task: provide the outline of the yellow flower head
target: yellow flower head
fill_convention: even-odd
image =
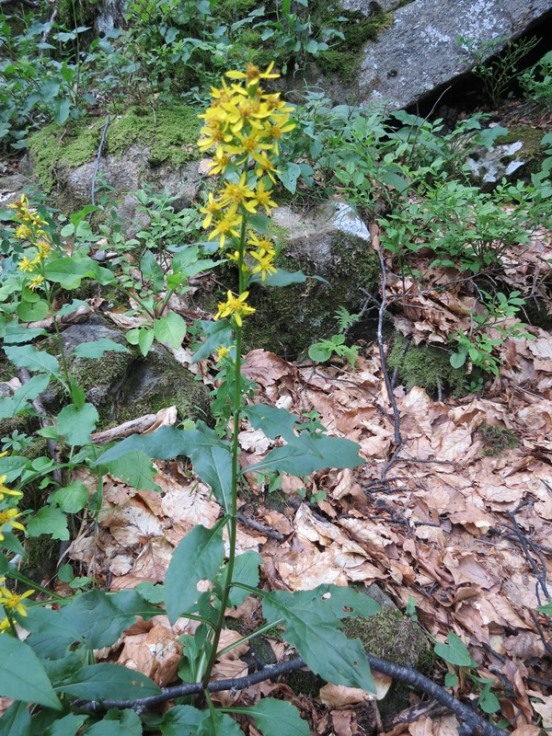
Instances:
[[[43,276],[41,275],[37,275],[30,281],[28,285],[29,289],[33,290],[34,291],[35,290],[43,284],[45,280]]]
[[[6,487],[4,484],[7,478],[6,474],[5,475],[0,476],[0,501],[3,501],[6,495],[10,496],[19,497],[23,495],[22,492],[16,490],[12,490]],[[0,578],[0,583],[4,582]]]
[[[25,224],[21,224],[16,228],[15,232],[15,236],[20,239],[25,240],[29,238],[32,234],[32,230]]]
[[[217,349],[216,354],[216,360],[217,362],[221,362],[226,358],[231,355],[231,348],[223,346],[221,346]]]
[[[227,291],[227,301],[218,304],[218,310],[215,316],[215,320],[228,317],[232,317],[239,328],[243,325],[242,318],[255,312],[255,309],[249,306],[246,302],[249,295],[249,291],[245,291],[237,297],[234,296],[230,290]]]
[[[247,176],[245,172],[241,176],[239,182],[227,182],[221,192],[220,202],[225,207],[229,206],[235,210],[242,205],[246,210],[252,214],[256,213],[255,203],[250,201],[254,196],[254,192],[247,184]]]
[[[268,255],[275,256],[275,248],[274,244],[272,240],[266,237],[258,237],[254,231],[249,231],[248,235],[249,235],[247,242],[248,245],[252,245],[256,250]]]
[[[8,525],[13,528],[25,531],[25,527],[19,522],[15,520],[17,517],[21,516],[21,512],[20,512],[15,508],[9,508],[0,511],[0,541],[3,541],[4,537],[1,531],[4,526]]]
[[[11,626],[9,619],[5,616],[0,622],[0,634],[4,633],[9,630],[10,630]]]
[[[32,260],[25,256],[18,262],[18,269],[24,272],[30,272],[34,271],[37,264],[35,259]]]
[[[0,591],[0,603],[5,610],[15,612],[23,616],[27,616],[27,611],[22,601],[32,595],[34,591],[31,589],[22,594],[16,594],[3,587]]]
[[[38,251],[38,258],[41,260],[45,260],[48,256],[52,250],[52,246],[48,242],[44,240],[39,240],[35,245]]]
[[[266,189],[263,181],[261,179],[254,191],[254,197],[253,201],[256,205],[264,208],[267,215],[270,215],[272,208],[277,207],[277,203],[271,199],[272,189]]]
[[[208,239],[211,240],[217,237],[219,238],[219,246],[222,250],[225,246],[226,240],[228,237],[239,238],[239,232],[242,222],[242,216],[236,214],[235,211],[230,210],[217,222],[216,226],[208,236]]]
[[[260,272],[262,281],[265,281],[267,275],[269,274],[276,273],[276,269],[273,264],[274,254],[268,253],[264,251],[259,251],[250,253],[252,258],[258,261],[257,265],[252,270],[253,275]]]
[[[246,71],[242,72],[237,70],[233,70],[226,73],[226,76],[231,79],[240,80],[246,80],[247,87],[256,87],[262,79],[277,79],[281,75],[271,72],[274,66],[274,62],[271,62],[265,71],[263,72],[256,66],[250,63],[246,67]]]
[[[206,216],[201,226],[205,229],[209,228],[212,224],[213,218],[222,208],[221,202],[215,199],[213,194],[209,192],[208,196],[208,200],[204,207],[199,209],[199,212],[206,215]]]
[[[22,194],[19,200],[6,206],[9,208],[17,210],[18,214],[24,213],[24,212],[28,211],[29,207],[29,201],[26,195]]]

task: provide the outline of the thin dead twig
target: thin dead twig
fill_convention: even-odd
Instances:
[[[257,521],[247,516],[240,512],[237,512],[237,519],[243,524],[264,534],[265,535],[278,541],[282,541],[285,539],[284,535],[267,525]]]

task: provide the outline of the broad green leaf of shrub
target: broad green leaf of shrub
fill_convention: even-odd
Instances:
[[[188,705],[177,705],[170,709],[164,716],[159,726],[162,736],[196,736],[198,732],[198,728],[205,717],[205,712]]]
[[[186,323],[182,317],[174,312],[170,312],[162,318],[154,320],[153,327],[155,338],[160,342],[176,350],[181,347],[184,338],[187,330]]]
[[[257,727],[264,736],[309,736],[310,730],[308,723],[301,718],[297,708],[290,703],[272,698],[265,698],[253,706],[243,711],[254,720]]]
[[[285,445],[274,449],[268,453],[264,460],[247,468],[246,472],[265,470],[285,472],[300,477],[308,475],[314,471],[330,467],[335,468],[353,468],[359,466],[363,461],[358,454],[359,445],[347,439],[322,436],[311,437],[304,432]]]
[[[89,720],[89,716],[84,715],[69,714],[51,724],[45,731],[44,736],[74,736],[79,733],[79,730],[86,721]]]
[[[166,574],[164,584],[166,612],[172,624],[183,613],[192,613],[200,595],[197,589],[198,582],[203,579],[212,580],[216,575],[224,559],[224,547],[221,528],[208,529],[201,525],[197,525],[189,532],[180,543],[173,554]]]
[[[137,451],[133,451],[106,463],[94,463],[104,465],[112,475],[123,480],[136,489],[145,490],[154,490],[159,491],[160,487],[152,480],[157,472],[151,461],[151,457],[143,452]]]
[[[103,338],[92,342],[83,342],[74,349],[73,354],[78,357],[91,359],[100,358],[107,352],[123,352],[128,353],[129,351],[126,347],[115,341],[107,338]]]
[[[275,439],[280,436],[286,440],[293,442],[295,435],[294,429],[297,422],[298,418],[284,409],[278,408],[263,404],[257,404],[255,405],[246,407],[246,413],[253,428],[261,430],[268,438]]]
[[[61,541],[67,541],[70,537],[67,525],[67,516],[61,509],[51,506],[44,506],[38,510],[34,516],[29,519],[26,525],[27,533],[29,537],[38,537],[44,535],[48,535],[53,539],[57,539]]]
[[[54,375],[58,375],[59,371],[59,365],[57,359],[53,356],[43,351],[38,350],[30,345],[20,346],[4,347],[4,351],[8,359],[16,366],[20,368],[23,367],[35,372],[45,372]]]
[[[365,653],[360,640],[350,640],[337,628],[339,620],[334,611],[335,602],[325,605],[332,598],[318,589],[310,591],[300,591],[292,593],[285,591],[278,591],[268,594],[263,594],[263,615],[269,623],[283,623],[285,627],[284,639],[294,646],[313,672],[331,683],[360,688],[369,692],[375,692],[375,685]]]
[[[104,662],[84,667],[73,677],[72,681],[58,686],[57,690],[80,699],[91,700],[100,700],[109,699],[115,696],[119,699],[134,699],[160,695],[161,689],[152,680],[141,673],[118,665]]]
[[[53,503],[66,513],[77,513],[83,509],[87,504],[89,499],[89,494],[87,488],[83,483],[76,481],[66,486],[58,489],[49,496],[49,501]]]
[[[90,443],[90,435],[94,430],[99,419],[99,415],[95,405],[86,402],[80,409],[73,404],[68,405],[61,410],[57,418],[57,425],[59,433],[64,436],[69,444],[73,446],[82,446]]]
[[[75,598],[62,608],[56,611],[39,607],[29,608],[25,622],[26,628],[32,633],[28,643],[41,658],[58,659],[64,656],[67,650],[73,643],[78,642],[90,650],[109,646],[115,642],[122,632],[136,621],[137,616],[147,619],[159,614],[159,609],[148,603],[134,590],[124,591],[114,594],[108,594],[103,591],[92,590]]]
[[[49,309],[48,303],[44,300],[41,300],[31,303],[27,301],[21,301],[16,308],[17,315],[22,322],[30,322],[42,320],[47,316]]]
[[[95,724],[85,732],[87,736],[142,736],[143,731],[141,721],[135,710],[129,709],[125,710],[112,710],[107,712],[102,721]]]
[[[433,647],[436,654],[452,665],[468,667],[476,666],[471,657],[468,649],[459,637],[454,633],[450,632],[447,637],[447,642],[443,643],[438,643]]]
[[[34,399],[47,388],[51,376],[43,374],[37,374],[29,379],[29,380],[14,392],[13,396],[0,399],[0,419],[13,417],[27,406],[28,402]]]
[[[0,736],[28,736],[31,723],[31,718],[29,710],[26,703],[19,701],[15,701],[9,707],[0,719]]]
[[[32,649],[25,643],[6,634],[0,636],[0,696],[34,703],[58,710],[61,709],[61,705],[48,678],[43,666]]]

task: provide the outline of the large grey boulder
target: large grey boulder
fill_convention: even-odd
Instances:
[[[501,38],[513,39],[525,32],[530,26],[552,10],[552,0],[414,0],[408,4],[393,11],[393,24],[380,34],[377,41],[366,45],[358,80],[357,99],[361,105],[384,101],[390,109],[400,109],[411,105],[436,89],[469,70],[474,61],[457,40],[462,37],[480,45]],[[368,0],[354,0],[355,10],[369,15],[371,4]],[[342,0],[345,4],[353,0]]]

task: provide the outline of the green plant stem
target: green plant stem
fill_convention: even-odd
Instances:
[[[231,454],[231,510],[228,517],[229,551],[225,582],[220,602],[220,608],[216,624],[211,653],[202,679],[202,683],[205,689],[209,682],[211,672],[218,656],[217,650],[224,622],[226,608],[228,603],[232,582],[236,556],[238,485],[239,475],[239,431],[241,418],[242,398],[241,364],[242,326],[236,324],[235,330],[236,334],[234,368],[234,386]],[[244,269],[244,257],[247,219],[244,213],[240,235],[238,267],[239,271],[239,294],[243,293],[247,284]]]

